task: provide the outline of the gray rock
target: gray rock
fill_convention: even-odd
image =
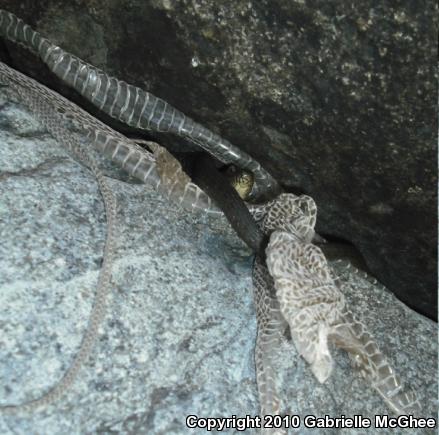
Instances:
[[[118,198],[119,235],[108,311],[93,358],[86,364],[74,386],[57,404],[35,414],[20,416],[0,416],[0,434],[83,434],[87,433],[162,434],[205,433],[187,430],[184,419],[190,414],[207,417],[253,416],[259,414],[253,359],[256,328],[251,286],[251,258],[249,252],[224,221],[186,212],[169,203],[147,187],[112,179],[111,184]],[[87,170],[69,158],[32,118],[14,104],[5,103],[0,114],[0,289],[0,404],[21,403],[37,396],[51,387],[65,371],[78,348],[90,311],[100,265],[105,234],[105,214],[95,181]],[[392,294],[343,269],[340,276],[353,285],[347,296],[355,313],[364,319],[398,371],[418,393],[426,416],[437,416],[437,350],[436,325],[402,305]],[[318,384],[290,342],[286,341],[278,354],[279,377],[285,413],[298,415],[365,416],[388,413],[380,397],[351,370],[346,355],[334,351],[336,365],[333,375],[325,385]],[[349,430],[347,434],[366,433],[362,430]],[[321,430],[314,433],[340,433]]]
[[[1,0],[1,6],[14,12],[65,48],[117,76],[151,91],[226,137],[259,159],[288,190],[304,192],[315,198],[320,208],[319,231],[351,242],[362,252],[370,268],[401,300],[430,317],[437,317],[436,146],[437,129],[436,112],[437,4],[431,1],[394,3],[360,0],[355,2],[268,0],[257,1],[199,0],[170,1],[110,0],[66,2],[58,0],[35,2]],[[78,98],[72,91],[62,87],[35,58],[15,46],[9,45],[9,53],[16,65],[48,84],[62,90],[69,98]],[[182,148],[172,137],[159,138],[174,148]]]

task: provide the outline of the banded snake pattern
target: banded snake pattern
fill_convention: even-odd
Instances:
[[[256,257],[253,271],[255,300],[258,323],[256,351],[257,380],[262,414],[279,414],[281,409],[276,389],[270,356],[274,347],[279,345],[286,327],[290,328],[292,338],[299,352],[308,363],[317,379],[322,383],[331,375],[332,361],[328,345],[329,341],[349,352],[355,365],[396,413],[417,413],[421,407],[414,394],[404,390],[402,383],[391,368],[362,323],[355,319],[346,306],[343,296],[321,250],[311,243],[315,235],[316,207],[312,199],[303,195],[282,194],[276,198],[260,206],[250,206],[250,210],[261,229],[270,237],[267,253],[267,265],[261,258]],[[134,142],[112,129],[60,95],[0,62],[0,82],[12,88],[54,136],[93,170],[101,185],[109,222],[106,256],[96,297],[97,314],[91,318],[89,328],[75,362],[58,385],[39,399],[23,405],[1,406],[0,411],[13,412],[33,409],[57,399],[72,382],[83,361],[90,353],[98,322],[102,319],[111,261],[111,241],[114,236],[115,204],[104,179],[92,159],[88,157],[83,145],[92,144],[100,152],[144,182],[152,184],[171,199],[186,207],[221,213],[204,192],[191,182],[178,163],[166,150],[155,144],[149,144],[153,153],[149,153]],[[254,174],[256,188],[251,192],[255,195],[279,190],[275,180],[249,157],[224,140],[195,123],[157,97],[111,77],[56,47],[12,14],[0,10],[0,33],[12,40],[25,45],[40,56],[55,73],[110,115],[137,127],[177,133],[206,148],[226,163],[234,163]],[[67,137],[63,125],[78,131],[78,136]]]
[[[108,75],[78,58],[66,52],[32,29],[19,18],[5,11],[0,11],[0,26],[1,32],[5,37],[22,45],[39,56],[52,72],[76,90],[105,113],[127,124],[136,128],[177,134],[193,142],[206,150],[224,163],[232,163],[252,173],[255,179],[252,195],[257,198],[261,196],[272,196],[280,191],[276,181],[258,162],[228,141],[197,123],[161,99],[156,97],[150,93]]]

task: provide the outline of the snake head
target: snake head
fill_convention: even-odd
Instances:
[[[235,189],[239,195],[243,200],[247,200],[252,190],[254,183],[254,178],[253,174],[247,171],[241,169],[231,164],[227,169],[224,174],[231,184]]]

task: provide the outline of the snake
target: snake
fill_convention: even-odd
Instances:
[[[37,398],[20,405],[0,405],[0,411],[6,413],[13,414],[17,412],[30,412],[47,405],[58,400],[74,382],[84,362],[89,357],[97,338],[99,328],[105,315],[105,310],[111,275],[111,270],[114,257],[114,249],[116,237],[117,219],[117,205],[115,196],[94,158],[84,149],[81,137],[73,132],[66,133],[64,125],[65,121],[62,115],[52,104],[39,93],[27,85],[34,82],[0,62],[0,83],[10,85],[8,86],[42,123],[54,138],[89,168],[96,178],[104,202],[107,224],[107,231],[104,249],[102,266],[99,273],[96,292],[88,324],[77,353],[69,367],[59,382],[47,392]]]
[[[321,249],[314,244],[317,207],[309,196],[283,193],[260,205],[247,205],[246,209],[266,241],[263,252],[257,249],[253,269],[253,287],[258,329],[255,351],[256,374],[261,411],[261,415],[279,415],[282,409],[276,386],[272,357],[274,351],[284,338],[284,329],[289,328],[292,339],[299,353],[309,365],[311,371],[319,382],[324,382],[332,375],[333,365],[329,343],[348,351],[353,365],[382,397],[390,408],[397,414],[418,414],[421,406],[414,393],[406,388],[389,364],[365,326],[349,310],[343,295]],[[10,413],[33,410],[56,400],[72,383],[81,365],[90,354],[105,307],[105,297],[109,284],[109,269],[105,265],[111,263],[113,230],[115,225],[115,202],[109,195],[105,180],[84,147],[90,144],[133,176],[151,185],[171,199],[192,210],[198,209],[218,215],[222,211],[198,185],[185,174],[177,160],[159,144],[149,143],[149,152],[55,92],[0,62],[0,82],[9,86],[41,121],[48,131],[86,164],[93,169],[102,189],[109,221],[105,251],[107,261],[101,271],[95,302],[87,331],[74,362],[58,384],[39,398],[24,404],[0,406],[0,411]],[[0,33],[17,42],[28,45],[56,70],[67,58],[72,66],[77,58],[69,57],[12,14],[0,10]],[[254,185],[266,179],[252,165],[239,163],[226,156],[224,161],[253,168],[250,175],[244,173],[236,176],[232,182],[238,190],[235,199],[220,205],[227,210],[240,194],[245,197],[255,192]],[[102,84],[105,77],[97,69],[89,70],[85,67],[76,70],[74,82],[85,80],[81,85],[85,93],[90,77],[86,80],[80,71],[87,70],[93,77],[94,71]],[[131,87],[125,83],[125,106],[129,107]],[[166,113],[164,108],[155,128],[162,128]],[[149,127],[156,122],[154,109],[149,115]],[[111,82],[122,88],[121,82],[108,77],[106,87]],[[112,107],[117,107],[118,96],[113,95]],[[275,429],[272,434],[284,434],[284,429]],[[67,76],[75,69],[71,67],[62,74]],[[146,98],[157,98],[146,92]],[[69,138],[69,128],[75,131]],[[136,113],[136,102],[131,113]],[[144,94],[134,90],[139,97]]]
[[[138,129],[150,130],[160,132],[173,133],[185,138],[206,150],[223,162],[235,164],[243,169],[251,172],[255,178],[251,193],[253,197],[265,197],[276,194],[281,189],[274,177],[268,172],[253,158],[225,139],[196,122],[163,100],[144,90],[108,75],[101,70],[68,53],[45,38],[15,15],[4,10],[0,9],[0,32],[4,37],[21,45],[38,55],[54,74],[67,84],[71,86],[84,97],[106,114]]]
[[[260,215],[259,226],[270,237],[266,252],[266,265],[257,256],[253,270],[255,299],[257,309],[259,354],[258,385],[262,411],[275,416],[280,412],[278,396],[272,374],[271,349],[278,346],[286,326],[290,328],[290,334],[298,352],[306,361],[316,379],[322,384],[332,375],[333,365],[329,343],[348,352],[353,368],[359,372],[384,400],[389,408],[397,415],[420,415],[421,406],[414,392],[405,386],[388,361],[363,323],[355,317],[347,305],[340,285],[321,248],[312,243],[314,237],[317,209],[314,199],[305,195],[282,194],[266,205],[266,211]]]
[[[98,181],[105,204],[107,216],[107,239],[104,251],[104,261],[99,277],[95,299],[87,328],[79,349],[73,362],[60,381],[50,390],[39,397],[22,404],[0,405],[0,412],[11,414],[39,410],[58,399],[73,383],[82,365],[90,356],[99,326],[104,316],[114,254],[116,222],[116,200],[111,189],[87,147],[90,143],[94,148],[137,179],[151,186],[176,204],[190,211],[202,211],[214,216],[223,213],[211,199],[183,170],[179,161],[163,147],[152,141],[138,141],[149,146],[150,151],[143,148],[137,143],[109,127],[69,100],[33,79],[0,61],[0,85],[6,86],[40,121],[53,137],[86,166],[91,169]],[[232,186],[236,186],[241,192],[250,190],[248,175],[242,176],[237,173],[224,179],[236,195],[234,204],[243,207],[248,214],[250,210],[256,210],[257,206],[249,204],[247,209]],[[258,249],[244,234],[244,238],[249,246],[254,249]],[[246,234],[250,234],[247,227]],[[234,217],[239,221],[239,216]]]

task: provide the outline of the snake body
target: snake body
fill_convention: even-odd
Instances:
[[[199,210],[212,215],[219,215],[224,212],[217,207],[208,194],[196,184],[190,178],[183,170],[180,163],[164,148],[153,142],[146,142],[152,153],[147,151],[136,143],[100,121],[78,106],[57,93],[25,75],[0,62],[0,81],[11,86],[15,90],[26,89],[24,103],[28,100],[34,102],[41,99],[52,106],[50,110],[56,117],[62,119],[60,123],[69,126],[78,132],[86,142],[92,145],[101,153],[130,174],[144,183],[150,185],[172,201],[190,211]],[[227,216],[240,236],[255,252],[260,251],[263,244],[263,236],[259,231],[255,223],[251,221],[250,211],[259,207],[251,204],[246,205],[236,197],[232,204],[225,206],[226,210],[234,210]],[[249,190],[249,175],[237,173],[232,184],[236,185],[242,190]],[[231,189],[226,193],[228,181],[223,179],[223,185],[216,190],[230,200],[233,196],[238,194]],[[213,174],[206,174],[204,178],[211,177],[210,185],[214,182]],[[48,126],[49,114],[44,124]],[[209,188],[209,184],[204,183],[203,188]]]
[[[258,327],[263,339],[256,345],[263,348],[256,353],[264,354],[266,350],[278,345],[280,333],[286,322],[289,326],[292,338],[299,353],[309,364],[314,375],[321,383],[327,380],[334,368],[328,344],[332,343],[350,354],[353,365],[381,396],[392,410],[399,415],[420,415],[421,407],[413,391],[404,388],[404,384],[391,367],[363,323],[356,319],[347,306],[343,295],[336,283],[334,276],[321,249],[311,243],[313,236],[317,210],[313,199],[304,195],[299,197],[289,194],[283,194],[268,204],[259,222],[262,230],[271,236],[266,250],[268,271],[273,280],[273,285],[262,281],[268,279],[261,263],[256,261],[254,271],[254,287],[257,310]],[[260,358],[261,374],[260,398],[262,410],[279,411],[279,401],[272,378],[265,373],[270,371],[270,362]]]
[[[0,9],[0,33],[7,38],[24,46],[40,57],[43,61],[58,77],[71,86],[101,110],[111,116],[135,128],[172,133],[182,136],[200,146],[226,164],[232,163],[254,174],[255,180],[252,195],[256,197],[261,196],[272,196],[279,191],[279,187],[275,179],[253,158],[223,138],[197,123],[165,101],[138,87],[133,86],[108,75],[99,69],[66,52],[42,36],[19,18],[13,14]]]
[[[188,210],[198,209],[211,214],[220,214],[221,212],[206,194],[184,174],[178,161],[162,147],[149,141],[149,146],[153,148],[153,153],[149,152],[130,139],[103,123],[69,100],[38,82],[6,65],[0,61],[0,82],[9,85],[15,89],[26,88],[28,97],[34,100],[44,99],[53,114],[60,119],[61,124],[68,125],[101,153],[126,171],[132,176],[146,184],[150,185]],[[164,178],[163,173],[174,175],[179,181],[170,183],[170,175]]]
[[[72,363],[62,378],[52,389],[35,399],[19,405],[0,405],[0,411],[6,413],[28,412],[39,409],[57,400],[69,387],[74,381],[83,363],[88,359],[97,336],[99,326],[105,314],[106,299],[109,287],[114,250],[116,223],[116,201],[112,191],[94,159],[90,157],[89,146],[94,145],[96,149],[143,182],[151,185],[172,200],[177,202],[189,210],[199,209],[217,214],[222,212],[214,205],[209,197],[184,174],[178,162],[163,147],[151,142],[152,154],[148,152],[129,139],[104,124],[65,98],[41,84],[5,64],[0,61],[0,84],[5,85],[17,95],[22,103],[36,116],[53,137],[84,164],[92,170],[98,182],[104,201],[107,217],[107,237],[103,256],[104,260],[99,276],[95,299],[89,321],[79,349]],[[165,176],[171,168],[175,177]]]
[[[340,320],[338,324],[334,326],[329,339],[337,346],[345,350],[349,353],[354,368],[359,371],[361,376],[365,378],[383,399],[391,410],[398,415],[408,415],[421,416],[421,405],[414,391],[405,387],[403,381],[395,372],[384,355],[379,349],[374,339],[368,331],[366,326],[354,316],[352,312],[345,308],[340,315]]]
[[[274,366],[274,358],[275,352],[280,346],[284,338],[284,333],[288,325],[284,317],[281,312],[279,302],[274,291],[274,281],[268,270],[265,261],[259,256],[255,257],[252,274],[254,299],[258,327],[255,350],[256,377],[260,406],[260,412],[261,416],[273,415],[281,415],[281,401],[277,393],[276,376],[276,372]],[[282,435],[286,432],[280,428],[273,431],[272,434]]]
[[[51,101],[41,97],[38,90],[30,86],[34,81],[25,77],[16,76],[16,72],[0,62],[0,82],[7,85],[18,95],[20,99],[35,115],[58,142],[62,144],[93,172],[97,180],[104,202],[107,221],[107,233],[103,256],[103,263],[99,274],[96,293],[90,318],[78,351],[71,364],[63,376],[54,387],[40,396],[23,404],[15,405],[0,405],[0,411],[5,413],[28,412],[41,408],[59,399],[72,384],[84,362],[88,359],[97,337],[99,327],[105,315],[106,302],[109,288],[114,251],[117,224],[116,219],[116,200],[113,192],[95,161],[83,147],[81,136],[71,132],[67,134],[64,126],[65,120]],[[18,81],[10,78],[12,77],[24,79]]]
[[[267,261],[258,255],[253,268],[254,293],[258,324],[258,332],[255,355],[258,387],[262,414],[280,414],[281,405],[276,389],[272,355],[282,340],[284,329],[289,326],[294,343],[318,380],[323,383],[331,374],[333,366],[328,344],[331,342],[349,352],[355,365],[396,413],[418,413],[420,407],[413,393],[407,392],[366,329],[349,311],[321,250],[312,243],[317,210],[313,200],[308,197],[282,194],[277,198],[250,210],[260,229],[270,240],[266,250]],[[218,212],[207,195],[184,174],[178,162],[158,145],[151,145],[153,155],[54,92],[0,62],[0,81],[12,87],[55,137],[72,150],[77,141],[91,143],[101,152],[139,179],[151,183],[168,196],[187,206]],[[180,134],[212,145],[207,137],[215,137],[207,133],[160,99],[108,76],[56,47],[13,15],[0,10],[0,32],[13,40],[26,45],[41,56],[50,68],[91,100],[97,101],[111,115],[143,127]],[[59,385],[41,399],[24,406],[27,410],[54,400],[73,380],[83,360],[89,353],[96,334],[97,326],[103,315],[104,293],[98,291],[96,310],[92,315],[89,328],[75,362]],[[272,187],[258,167],[242,161],[238,158],[235,162],[252,171],[258,184]],[[229,143],[221,142],[228,151],[219,152],[224,161],[232,162],[230,155],[236,153]],[[61,124],[68,122],[80,133],[69,138]],[[100,282],[101,290],[107,288],[109,274],[106,269]],[[0,408],[9,412],[18,408],[11,406]],[[213,138],[213,149],[218,148],[218,138]],[[94,166],[86,157],[84,163]],[[280,429],[273,432],[279,434],[286,433]],[[148,121],[144,121],[143,114],[148,114]],[[179,120],[176,131],[175,119]],[[116,86],[117,91],[108,91]],[[110,245],[106,250],[111,254]]]

